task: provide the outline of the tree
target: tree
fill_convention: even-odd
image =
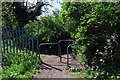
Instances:
[[[31,21],[37,20],[36,17],[37,16],[41,15],[42,11],[41,13],[42,9],[41,11],[42,6],[44,6],[43,2],[37,2],[35,6],[32,8],[36,8],[33,10],[30,6],[29,9],[27,5],[26,7],[24,4],[24,2],[15,2],[11,3],[13,2],[9,2],[7,4],[6,2],[2,3],[3,5],[3,10],[2,8],[3,12],[3,21],[5,21],[5,25],[7,23],[7,24],[11,24],[7,22],[12,21],[11,20],[11,18],[14,20],[18,20],[16,21],[15,22],[19,21],[18,22],[19,27],[20,26],[24,26],[27,22],[28,23],[29,20],[33,20]]]
[[[18,25],[18,22],[15,16],[15,12],[14,14],[13,9],[16,7],[11,7],[11,4],[13,3],[7,2],[3,2],[2,5],[2,25],[5,27],[9,25],[10,27],[13,26],[14,26],[14,27]]]
[[[34,5],[33,6],[25,5],[25,2],[3,2],[2,5],[3,8],[2,9],[3,13],[2,18],[3,16],[2,20],[3,18],[3,22],[4,26],[5,24],[11,26],[9,25],[13,26],[13,24],[20,26],[24,26],[25,24],[29,23],[29,20],[33,21],[33,22],[37,20],[37,16],[40,16],[43,12],[47,12],[47,8],[48,9],[47,7],[53,7],[49,2],[44,2],[40,1],[42,2],[38,2]],[[45,9],[45,11],[42,10],[42,7],[46,8]],[[17,24],[13,23],[16,22],[17,22]],[[57,12],[59,11],[54,11]]]

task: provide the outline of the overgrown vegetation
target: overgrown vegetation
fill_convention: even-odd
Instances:
[[[12,32],[5,30],[7,31],[3,31],[2,40],[3,38],[2,43],[3,43],[2,46],[2,62],[1,62],[3,70],[2,71],[2,79],[4,80],[8,79],[9,80],[13,80],[13,77],[16,80],[16,79],[31,78],[32,78],[34,73],[36,73],[39,68],[39,67],[42,63],[42,61],[40,57],[40,53],[39,55],[38,53],[34,51],[29,48],[30,49],[25,49],[28,48],[24,46],[26,45],[26,46],[29,44],[25,44],[27,42],[24,42],[28,39],[25,40],[25,38],[23,43],[22,41],[24,40],[22,39],[23,37],[22,35],[22,38],[20,34],[18,37],[18,34],[16,38],[14,34],[13,36],[14,29],[10,31],[12,31]],[[29,35],[25,35],[26,37],[30,36],[30,33]],[[32,40],[30,38],[29,38],[29,40]],[[32,41],[30,41],[28,41],[30,42]],[[22,42],[23,44],[21,44]],[[30,44],[28,45],[30,46]]]
[[[120,29],[120,2],[95,2],[97,3],[89,2],[84,3],[78,2],[64,2],[62,5],[62,9],[59,15],[55,16],[49,16],[41,17],[39,21],[29,21],[29,23],[25,25],[25,29],[29,28],[31,26],[34,31],[34,33],[29,33],[34,36],[35,43],[39,37],[39,43],[44,42],[57,42],[61,39],[70,39],[70,38],[74,39],[74,42],[75,46],[73,47],[73,51],[78,58],[79,56],[80,62],[83,66],[83,68],[79,70],[79,69],[74,68],[70,69],[71,71],[78,72],[80,78],[98,78],[96,79],[103,78],[116,78],[114,79],[120,78]],[[5,61],[5,63],[8,62],[7,64],[11,63],[12,64],[14,63],[16,65],[8,65],[11,66],[7,69],[5,69],[5,75],[8,70],[15,71],[16,71],[14,75],[17,75],[16,77],[20,76],[24,74],[26,75],[30,73],[23,72],[23,70],[28,68],[23,68],[23,66],[26,67],[26,65],[24,65],[24,61],[20,61],[18,60],[22,53],[17,54],[17,56],[14,52],[15,59],[16,57],[18,61],[15,62],[5,56],[10,56],[12,59],[12,54],[9,54],[3,55],[4,60],[8,59],[11,62]],[[31,62],[28,64],[31,65],[31,68],[27,70],[29,70],[35,67],[34,59],[28,55],[30,55],[31,54],[24,53],[27,57],[31,59],[32,58],[33,63]],[[20,70],[12,69],[12,67],[16,67],[14,66],[21,66]],[[26,61],[27,58],[22,59]],[[20,74],[21,75],[16,74],[16,72]],[[8,75],[9,75],[13,73],[9,73]],[[37,27],[40,26],[40,28]]]
[[[41,64],[41,61],[38,54],[30,52],[31,53],[26,53],[26,51],[25,51],[20,52],[19,50],[19,53],[14,53],[2,54],[2,65],[3,69],[2,74],[2,78],[3,80],[10,79],[8,80],[12,79],[10,80],[14,79],[12,78],[17,79],[28,78],[32,78],[33,74],[36,73],[37,70],[39,65]]]
[[[88,70],[90,75],[92,74],[96,74],[91,77],[100,78],[112,78],[110,77],[117,78],[120,74],[119,70],[120,64],[120,46],[119,42],[120,43],[119,39],[120,39],[119,31],[120,29],[119,25],[120,19],[119,21],[120,15],[119,16],[120,11],[119,9],[120,7],[119,2],[117,3],[112,3],[114,2],[108,3],[73,3],[67,2],[69,3],[64,3],[64,5],[68,5],[67,10],[62,10],[67,13],[64,13],[65,16],[67,16],[67,19],[74,20],[76,20],[76,23],[78,23],[78,25],[76,29],[75,27],[75,32],[72,32],[71,34],[75,41],[76,47],[75,45],[74,50],[80,58],[81,62],[85,62],[85,65],[88,65],[89,69],[90,70],[86,69]],[[71,24],[72,26],[72,23]]]
[[[66,39],[70,38],[70,36],[68,32],[66,31],[64,26],[63,26],[61,21],[59,17],[51,16],[44,16],[46,17],[41,17],[40,21],[35,21],[37,22],[28,21],[31,23],[26,24],[25,28],[27,29],[28,28],[31,26],[32,28],[33,31],[34,29],[34,34],[32,35],[37,36],[39,36],[41,42],[56,42],[61,39]],[[39,28],[38,30],[38,26],[40,26]],[[38,33],[39,30],[39,35]]]
[[[32,29],[34,33],[31,32],[30,34],[33,36],[34,36],[35,40],[34,38],[35,41],[33,42],[37,42],[37,37],[39,40],[39,44],[43,42],[58,42],[59,40],[66,39],[70,39],[71,37],[69,33],[65,28],[65,26],[63,26],[61,21],[59,17],[57,16],[51,16],[53,15],[49,16],[41,17],[39,21],[34,21],[36,22],[29,21],[29,23],[25,25],[25,28],[26,30],[29,29],[30,25],[31,26],[31,30]],[[57,52],[57,47],[55,46],[51,46],[47,47],[43,47],[42,51],[43,50],[45,49],[46,51],[44,52],[48,53],[47,52],[51,53],[51,52],[56,54]],[[63,43],[64,47],[65,46],[68,44]],[[62,48],[65,49],[65,48],[66,47]],[[39,25],[39,29],[38,27]]]
[[[72,2],[64,2],[62,5],[62,10],[58,16],[56,17],[52,17],[50,16],[41,18],[40,23],[41,27],[40,32],[41,39],[45,41],[46,42],[52,41],[54,42],[60,39],[61,36],[65,35],[66,38],[68,36],[64,33],[66,32],[69,36],[69,33],[74,40],[76,45],[76,46],[73,47],[73,50],[76,55],[79,56],[81,63],[86,63],[83,65],[87,66],[85,70],[86,75],[88,71],[89,74],[87,75],[93,75],[90,77],[95,78],[116,78],[120,75],[119,71],[120,64],[119,66],[120,60],[120,49],[119,45],[120,35],[119,27],[120,19],[119,21],[120,15],[119,9],[120,7],[119,2],[115,3],[114,2],[106,3],[107,2],[101,3],[102,2],[94,3],[90,2],[84,3],[79,3],[81,2],[76,3]]]

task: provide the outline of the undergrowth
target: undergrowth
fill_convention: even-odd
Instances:
[[[29,52],[31,53],[25,52],[27,51],[22,51],[21,53],[20,51],[17,53],[12,53],[2,54],[2,65],[3,69],[2,74],[2,80],[10,79],[13,80],[13,78],[16,79],[20,79],[25,78],[23,79],[28,78],[32,78],[33,74],[36,73],[38,67],[41,63],[41,59],[39,59],[39,55],[35,53]]]

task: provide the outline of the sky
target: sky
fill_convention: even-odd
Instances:
[[[57,10],[58,11],[62,10],[61,9],[61,4],[58,2],[61,2],[61,0],[42,0],[50,3],[50,5],[54,6],[52,7],[48,6],[48,13],[45,13],[40,16],[43,16],[53,14],[53,11]],[[36,4],[37,0],[24,0],[27,1],[33,4]],[[43,6],[42,10],[45,10]]]

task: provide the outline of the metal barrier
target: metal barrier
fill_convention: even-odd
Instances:
[[[74,46],[76,44],[71,44],[67,46],[67,67],[69,67],[69,47]]]
[[[69,40],[59,40],[58,45],[58,53],[60,58],[60,62],[62,62],[61,51],[60,41],[61,42],[73,42],[73,40],[71,39],[67,39]]]
[[[58,55],[60,58],[60,62],[62,62],[61,51],[60,41],[61,42],[71,42],[72,41],[73,43],[73,40],[69,39],[70,40],[59,40],[59,42],[57,43],[42,43],[38,46],[40,47],[44,45],[58,45]],[[68,45],[67,50],[67,66],[69,63],[68,56],[69,58],[68,53],[68,49],[71,45],[72,44]],[[39,52],[41,51],[39,47]],[[39,58],[40,58],[40,54],[39,53]]]
[[[44,45],[58,45],[58,43],[42,43],[38,46],[40,47]],[[41,51],[39,47],[39,52]],[[40,54],[39,53],[39,58],[40,58]]]

